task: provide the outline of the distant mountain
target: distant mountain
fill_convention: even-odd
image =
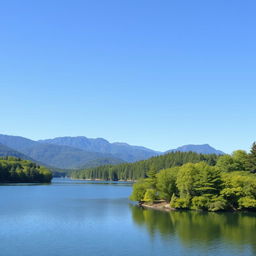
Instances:
[[[39,161],[47,163],[48,165],[60,168],[66,168],[68,169],[79,168],[87,164],[92,161],[95,162],[99,161],[100,163],[103,158],[107,163],[117,162],[120,163],[124,162],[120,159],[115,158],[109,154],[104,154],[93,152],[87,152],[80,149],[70,147],[66,146],[54,145],[39,143],[37,145],[29,148],[23,149],[23,153],[30,156],[35,159]]]
[[[106,154],[95,152],[88,152],[80,149],[67,146],[56,145],[43,143],[27,139],[22,137],[5,135],[0,135],[0,143],[19,152],[19,153],[23,154],[23,158],[27,159],[27,155],[28,156],[36,161],[45,164],[43,165],[59,168],[72,169],[87,166],[92,162],[92,166],[98,166],[102,164],[102,163],[107,164],[120,163],[125,162],[121,159],[119,159],[110,154]]]
[[[52,139],[44,140],[40,140],[39,143],[44,143],[57,145],[68,146],[76,148],[90,152],[95,152],[107,154],[110,154],[117,158],[127,162],[133,162],[147,159],[153,156],[158,155],[162,153],[144,147],[134,146],[124,143],[111,143],[106,140],[102,138],[92,139],[80,136],[81,137],[60,137]]]
[[[13,149],[21,152],[23,149],[37,145],[37,142],[23,137],[18,136],[4,135],[0,134],[0,143],[9,147]]]
[[[39,165],[44,166],[55,172],[59,171],[58,168],[55,168],[46,164],[36,160],[22,153],[10,148],[10,147],[4,145],[0,143],[0,157],[5,157],[10,156],[18,158],[25,160],[28,160],[38,164]]]
[[[185,145],[168,151],[165,153],[174,152],[178,152],[176,151],[183,152],[192,152],[204,154],[214,154],[221,155],[225,154],[225,153],[212,147],[208,144],[196,145],[188,144],[190,145]]]
[[[21,153],[6,146],[2,144],[0,144],[0,157],[8,156],[12,156],[18,158],[20,158],[26,160],[32,160],[32,158]]]

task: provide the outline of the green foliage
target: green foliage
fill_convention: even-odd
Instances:
[[[241,197],[243,192],[241,187],[236,187],[234,188],[224,188],[221,192],[220,194],[227,200],[229,204],[235,208],[237,207],[237,202],[240,197]]]
[[[4,158],[0,158],[0,181],[1,183],[16,182],[22,183],[23,182],[50,182],[52,178],[52,174],[49,170],[42,166],[40,166],[30,161],[26,160],[22,160],[18,158],[12,157],[2,157]]]
[[[219,188],[221,183],[220,176],[220,172],[214,166],[210,166],[203,162],[195,164],[189,163],[182,166],[178,172],[176,184],[179,191],[180,197],[184,197],[188,195],[191,196],[199,196],[205,194],[216,194]]]
[[[156,187],[157,178],[156,177],[157,172],[156,169],[153,168],[149,170],[146,175],[147,175],[147,179],[146,177],[145,181],[148,185],[150,188],[155,189]]]
[[[140,184],[144,184],[145,187],[143,200],[150,202],[157,198],[170,202],[170,207],[178,209],[191,209],[198,210],[219,211],[232,209],[233,210],[256,210],[256,174],[251,173],[249,166],[249,158],[252,164],[253,155],[256,154],[256,145],[254,144],[250,154],[248,154],[244,151],[240,150],[236,151],[231,155],[225,155],[220,157],[217,162],[216,166],[211,166],[205,162],[187,163],[183,165],[163,170],[156,174],[153,172],[149,172],[148,177],[141,181]],[[134,188],[137,188],[135,183]]]
[[[211,211],[221,211],[227,209],[227,200],[225,200],[222,196],[218,196],[216,197],[212,197],[210,202],[208,202],[208,210]]]
[[[133,201],[138,201],[140,202],[144,200],[144,197],[146,192],[149,187],[148,188],[148,184],[147,184],[142,180],[139,181],[133,185],[133,190],[131,195],[130,198]]]
[[[195,195],[195,184],[198,174],[198,170],[195,166],[195,164],[189,163],[184,165],[180,168],[180,169],[177,176],[177,182],[176,180],[177,187],[179,191],[180,196],[182,197]]]
[[[215,155],[209,155],[199,154],[192,152],[172,152],[172,153],[150,158],[150,159],[133,163],[125,163],[117,165],[107,165],[83,170],[75,171],[71,173],[71,177],[75,179],[96,179],[111,180],[114,175],[118,180],[136,180],[148,177],[148,171],[154,171],[158,173],[161,170],[177,166],[181,166],[186,163],[192,163],[205,162],[211,165],[215,165],[219,156]]]
[[[157,198],[157,193],[155,189],[147,189],[143,199],[144,203],[145,202],[153,203]]]
[[[256,199],[248,196],[247,197],[243,197],[238,200],[239,209],[256,209]]]
[[[235,170],[240,171],[249,171],[249,165],[250,155],[245,152],[247,151],[241,150],[237,150],[233,152],[232,156],[234,160],[235,166],[234,172]]]
[[[195,167],[198,171],[198,175],[195,179],[195,194],[198,195],[203,195],[207,194],[210,195],[217,194],[220,189],[222,181],[221,180],[221,173],[216,167],[210,166],[205,163],[201,163],[195,164]]]
[[[238,202],[241,197],[247,197],[256,198],[256,175],[245,172],[233,172],[231,173],[224,173],[222,179],[224,188],[220,193],[232,206],[233,207],[237,208],[239,204]]]
[[[190,207],[190,199],[189,197],[183,198],[179,198],[177,197],[173,194],[170,204],[170,205],[172,208],[181,209],[189,209]]]
[[[249,170],[254,173],[256,173],[256,142],[254,142],[251,149],[249,156]]]
[[[225,172],[240,171],[247,171],[249,168],[249,156],[245,151],[241,150],[236,150],[238,151],[234,151],[232,155],[224,155],[220,157],[219,158],[216,165],[220,170]]]
[[[178,192],[176,184],[177,175],[179,168],[175,167],[167,169],[161,171],[156,175],[157,179],[156,187],[160,197],[161,198],[169,202],[173,194],[174,194]]]
[[[207,196],[194,196],[192,200],[192,204],[191,208],[197,210],[206,210],[208,209],[209,199]]]

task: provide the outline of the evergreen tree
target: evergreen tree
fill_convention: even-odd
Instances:
[[[256,173],[256,142],[254,142],[251,148],[249,156],[249,166],[250,170],[252,173]]]

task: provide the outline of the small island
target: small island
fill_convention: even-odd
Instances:
[[[206,162],[190,163],[162,170],[159,173],[153,166],[147,173],[147,177],[138,181],[134,186],[130,199],[139,202],[139,205],[143,207],[164,210],[187,210],[222,211],[233,210],[231,211],[244,210],[256,210],[256,143],[254,143],[249,154],[241,150],[234,151],[232,155],[225,155],[219,156],[216,162],[211,164]]]
[[[47,183],[51,182],[52,176],[52,172],[51,172],[46,168],[37,164],[27,160],[23,160],[19,158],[13,157],[7,156],[9,157],[1,157],[0,160],[0,183]]]

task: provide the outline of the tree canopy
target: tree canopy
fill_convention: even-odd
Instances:
[[[83,170],[75,171],[71,173],[71,177],[75,179],[87,179],[118,180],[136,180],[147,177],[147,173],[150,171],[154,171],[158,172],[163,169],[169,168],[182,165],[189,162],[192,163],[197,163],[202,161],[207,163],[210,165],[215,165],[219,156],[214,154],[198,154],[194,152],[173,152],[171,153],[150,158],[150,159],[133,163],[126,163],[115,165],[106,165],[94,168],[91,168]]]
[[[186,163],[181,166],[174,167],[162,170],[153,176],[151,171],[149,175],[134,185],[133,191],[131,196],[131,200],[149,203],[153,203],[156,200],[164,200],[170,203],[170,206],[177,209],[189,209],[215,211],[226,210],[256,210],[256,175],[253,170],[256,163],[256,147],[254,143],[251,152],[248,154],[244,151],[239,150],[230,155],[224,155],[219,157],[215,165],[210,165],[207,161],[195,163],[191,162]]]
[[[20,183],[24,183],[31,182],[35,183],[42,182],[46,182],[46,183],[50,182],[52,178],[52,174],[49,170],[42,166],[40,166],[32,162],[27,160],[23,160],[19,158],[11,157],[4,157],[0,158],[0,182],[3,183],[13,183],[11,182]]]

